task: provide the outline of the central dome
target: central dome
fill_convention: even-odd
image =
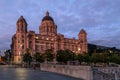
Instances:
[[[49,16],[49,12],[47,10],[46,15],[47,16],[43,17],[42,21],[50,21],[54,22],[54,19],[53,21],[52,17]]]

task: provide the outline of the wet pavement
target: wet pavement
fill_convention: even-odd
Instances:
[[[62,75],[54,73],[41,71],[39,69],[35,70],[27,68],[13,68],[1,67],[0,65],[0,80],[80,80],[82,79],[78,79],[71,77]]]

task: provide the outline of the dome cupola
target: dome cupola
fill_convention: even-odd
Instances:
[[[49,17],[49,12],[47,10],[46,15],[47,16],[43,17],[42,22],[45,21],[50,21],[54,22],[54,21],[50,15]]]
[[[41,23],[39,27],[39,31],[41,35],[49,35],[54,36],[52,35],[57,35],[57,26],[54,22],[53,18],[50,16],[49,17],[49,12],[47,10],[46,14],[45,18],[44,16]]]

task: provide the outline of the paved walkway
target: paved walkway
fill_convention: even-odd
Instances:
[[[66,76],[54,73],[49,72],[45,72],[38,70],[29,69],[25,68],[10,68],[0,67],[0,80],[81,80],[79,79],[78,79],[71,77]]]

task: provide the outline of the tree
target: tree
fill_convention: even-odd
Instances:
[[[32,59],[32,57],[30,53],[28,48],[27,47],[26,52],[23,56],[23,61],[29,64],[30,66]]]
[[[49,61],[53,61],[54,57],[53,50],[51,49],[47,49],[45,52],[45,54],[43,54],[45,60]]]
[[[5,56],[3,57],[4,61],[10,62],[10,61],[12,57],[11,58],[12,55],[10,50],[7,50],[4,52]]]
[[[78,54],[77,56],[77,60],[81,63],[80,64],[82,63],[84,59],[83,60],[83,55],[82,54]]]
[[[37,52],[37,54],[36,52],[33,56],[33,59],[37,62],[44,62],[44,55]]]
[[[110,62],[120,64],[120,56],[119,56],[115,54],[114,54],[110,56],[109,55],[109,60]]]
[[[90,58],[89,54],[85,53],[87,54],[83,54],[83,62],[86,62],[88,64],[90,62]]]
[[[57,50],[56,60],[59,62],[64,62],[65,60],[64,51],[63,50],[59,50],[58,52]]]
[[[58,62],[62,62],[66,63],[68,61],[74,61],[76,58],[75,52],[74,54],[72,51],[68,50],[60,50],[58,51],[57,52],[56,59]]]

